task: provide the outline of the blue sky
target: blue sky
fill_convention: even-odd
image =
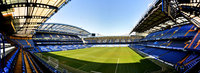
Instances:
[[[114,36],[125,35],[129,33],[134,27],[141,18],[142,15],[146,12],[153,0],[71,0],[71,2],[70,2],[60,10],[52,17],[46,22],[49,23],[60,23],[67,24],[79,27],[84,29],[92,33],[98,33],[105,36]]]

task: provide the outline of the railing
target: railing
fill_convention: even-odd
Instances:
[[[78,41],[82,39],[77,38],[33,38],[33,40],[53,40],[66,41]]]
[[[200,21],[199,23],[200,18],[199,17],[195,17],[195,15],[192,15],[183,11],[181,11],[183,16],[185,17],[197,27],[200,28]]]

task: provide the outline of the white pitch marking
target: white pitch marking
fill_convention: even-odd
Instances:
[[[119,62],[119,57],[118,59],[115,71],[115,73],[117,73],[117,70]]]

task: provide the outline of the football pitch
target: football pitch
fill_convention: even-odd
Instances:
[[[78,50],[60,51],[57,52],[41,53],[46,56],[50,56],[59,60],[59,63],[61,63],[68,66],[84,71],[92,73],[94,72],[105,73],[147,73],[159,70],[162,68],[147,59],[141,56],[128,47],[91,47],[93,48],[77,49]]]

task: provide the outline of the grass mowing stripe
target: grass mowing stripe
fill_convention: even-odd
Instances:
[[[119,58],[118,58],[116,67],[115,72],[116,73],[117,73],[117,70],[119,62]]]
[[[85,71],[90,72],[92,71],[106,73],[142,73],[150,71],[155,71],[161,69],[161,68],[152,62],[142,57],[128,47],[93,47],[91,48],[79,49],[75,50],[61,51],[56,52],[42,53],[42,54],[46,56],[50,56],[55,58],[59,60],[59,64],[60,63]],[[71,72],[73,73],[73,71]]]

